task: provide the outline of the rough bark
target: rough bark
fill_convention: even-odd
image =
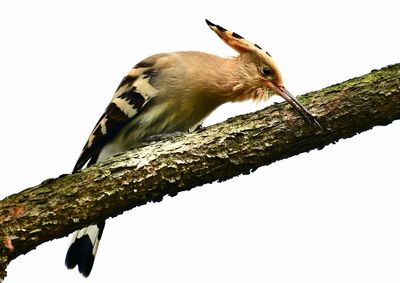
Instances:
[[[354,79],[299,97],[300,101],[317,116],[324,130],[313,129],[285,103],[273,105],[261,111],[236,117],[193,133],[180,135],[151,143],[76,173],[46,180],[39,185],[10,196],[0,202],[0,279],[5,277],[7,264],[13,259],[32,250],[41,243],[64,236],[77,229],[109,217],[118,215],[124,211],[151,201],[161,201],[164,195],[173,195],[206,183],[225,180],[240,174],[248,174],[257,168],[288,157],[333,143],[342,138],[347,138],[378,125],[385,125],[400,117],[400,64],[396,64]]]

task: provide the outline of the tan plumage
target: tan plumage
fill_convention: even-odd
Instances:
[[[187,51],[159,54],[148,57],[136,65],[121,82],[105,112],[96,125],[89,137],[75,166],[74,171],[81,169],[86,163],[91,164],[104,160],[116,154],[130,149],[147,137],[158,134],[193,130],[214,110],[223,103],[252,99],[257,100],[266,99],[275,94],[279,94],[284,98],[311,124],[320,126],[310,113],[284,88],[281,73],[271,56],[257,45],[250,42],[234,32],[230,32],[221,27],[206,20],[208,25],[222,40],[239,53],[237,57],[223,58],[215,55],[193,51]],[[81,272],[86,276],[91,272],[95,251],[88,254],[94,254],[92,259],[81,260],[83,244],[75,244],[83,241],[84,235],[88,234],[92,245],[97,247],[99,238],[94,244],[94,240],[104,227],[104,222],[99,225],[93,225],[83,233],[76,233],[67,255],[66,263],[69,268],[73,268],[77,263]]]

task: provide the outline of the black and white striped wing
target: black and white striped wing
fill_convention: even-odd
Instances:
[[[103,146],[109,142],[113,137],[139,113],[142,108],[152,97],[156,95],[157,91],[150,83],[154,77],[156,72],[153,68],[154,64],[146,58],[145,60],[137,64],[121,82],[116,91],[110,103],[92,131],[79,157],[73,170],[74,172],[84,167],[87,162],[90,165],[96,162],[98,156]]]

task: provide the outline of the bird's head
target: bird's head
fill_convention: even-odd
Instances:
[[[209,27],[229,46],[239,53],[238,61],[240,62],[238,71],[242,77],[240,83],[232,90],[240,94],[236,100],[243,100],[251,98],[256,100],[267,99],[271,96],[277,94],[283,98],[310,124],[322,128],[315,118],[284,86],[282,76],[276,64],[270,54],[257,45],[252,43],[236,33],[229,31],[222,27],[206,20]]]

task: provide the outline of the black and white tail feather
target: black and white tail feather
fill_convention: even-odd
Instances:
[[[90,272],[91,272],[98,247],[105,225],[105,221],[94,225],[91,225],[80,230],[74,232],[72,240],[68,250],[65,261],[67,268],[71,269],[78,265],[79,272],[85,276],[85,277],[89,276]]]

